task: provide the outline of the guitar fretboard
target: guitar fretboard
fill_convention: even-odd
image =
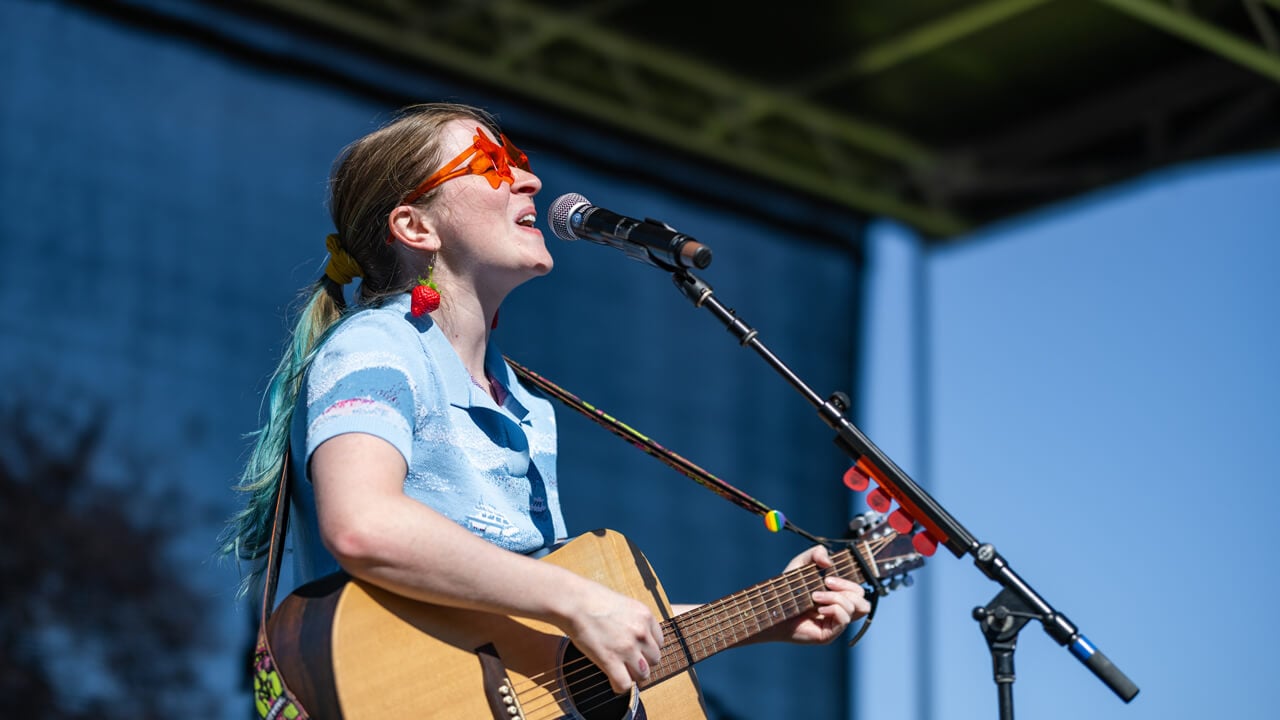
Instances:
[[[831,555],[835,566],[824,572],[814,565],[797,568],[711,603],[697,607],[667,621],[662,626],[664,638],[661,661],[652,669],[650,679],[641,685],[653,685],[713,655],[814,609],[812,592],[825,588],[823,576],[830,573],[861,583],[863,577],[850,551],[846,549]]]

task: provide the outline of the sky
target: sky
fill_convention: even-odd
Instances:
[[[1280,497],[1271,460],[1280,394],[1276,313],[1280,300],[1274,269],[1280,261],[1280,154],[1222,160],[1171,169],[972,234],[941,250],[925,251],[911,231],[889,222],[877,222],[871,232],[872,297],[867,326],[861,414],[864,432],[982,543],[991,543],[1038,595],[1065,616],[1141,690],[1127,705],[1033,621],[1022,629],[1015,655],[1014,709],[1028,718],[1266,717],[1273,702],[1264,688],[1274,667],[1270,645],[1280,626],[1270,608],[1280,575],[1268,552]],[[990,602],[1002,588],[964,558],[942,550],[917,574],[917,584],[883,603],[873,630],[856,655],[858,717],[892,716],[942,720],[999,716],[990,652],[971,611]]]

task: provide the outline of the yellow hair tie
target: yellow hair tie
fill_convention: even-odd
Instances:
[[[325,269],[325,275],[339,285],[345,286],[355,278],[362,276],[362,271],[357,261],[342,247],[336,234],[328,234],[326,238],[326,245],[329,255],[329,260]]]

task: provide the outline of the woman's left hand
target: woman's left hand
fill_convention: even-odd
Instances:
[[[828,644],[843,633],[850,623],[870,613],[870,602],[866,599],[863,587],[852,581],[829,574],[823,579],[826,589],[815,591],[812,596],[817,608],[767,631],[763,639],[805,644]],[[825,547],[817,545],[798,555],[789,562],[784,572],[812,563],[824,569],[831,568],[833,563]]]

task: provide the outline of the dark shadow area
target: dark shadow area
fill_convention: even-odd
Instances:
[[[105,401],[59,393],[65,401],[52,400],[35,390],[10,390],[0,400],[0,584],[5,590],[0,599],[0,717],[57,720],[125,718],[213,717],[216,699],[201,684],[197,655],[211,646],[208,599],[189,584],[194,572],[169,560],[169,553],[192,504],[173,485],[155,482],[159,469],[130,450],[105,442],[109,413]],[[39,382],[27,387],[50,387]]]

